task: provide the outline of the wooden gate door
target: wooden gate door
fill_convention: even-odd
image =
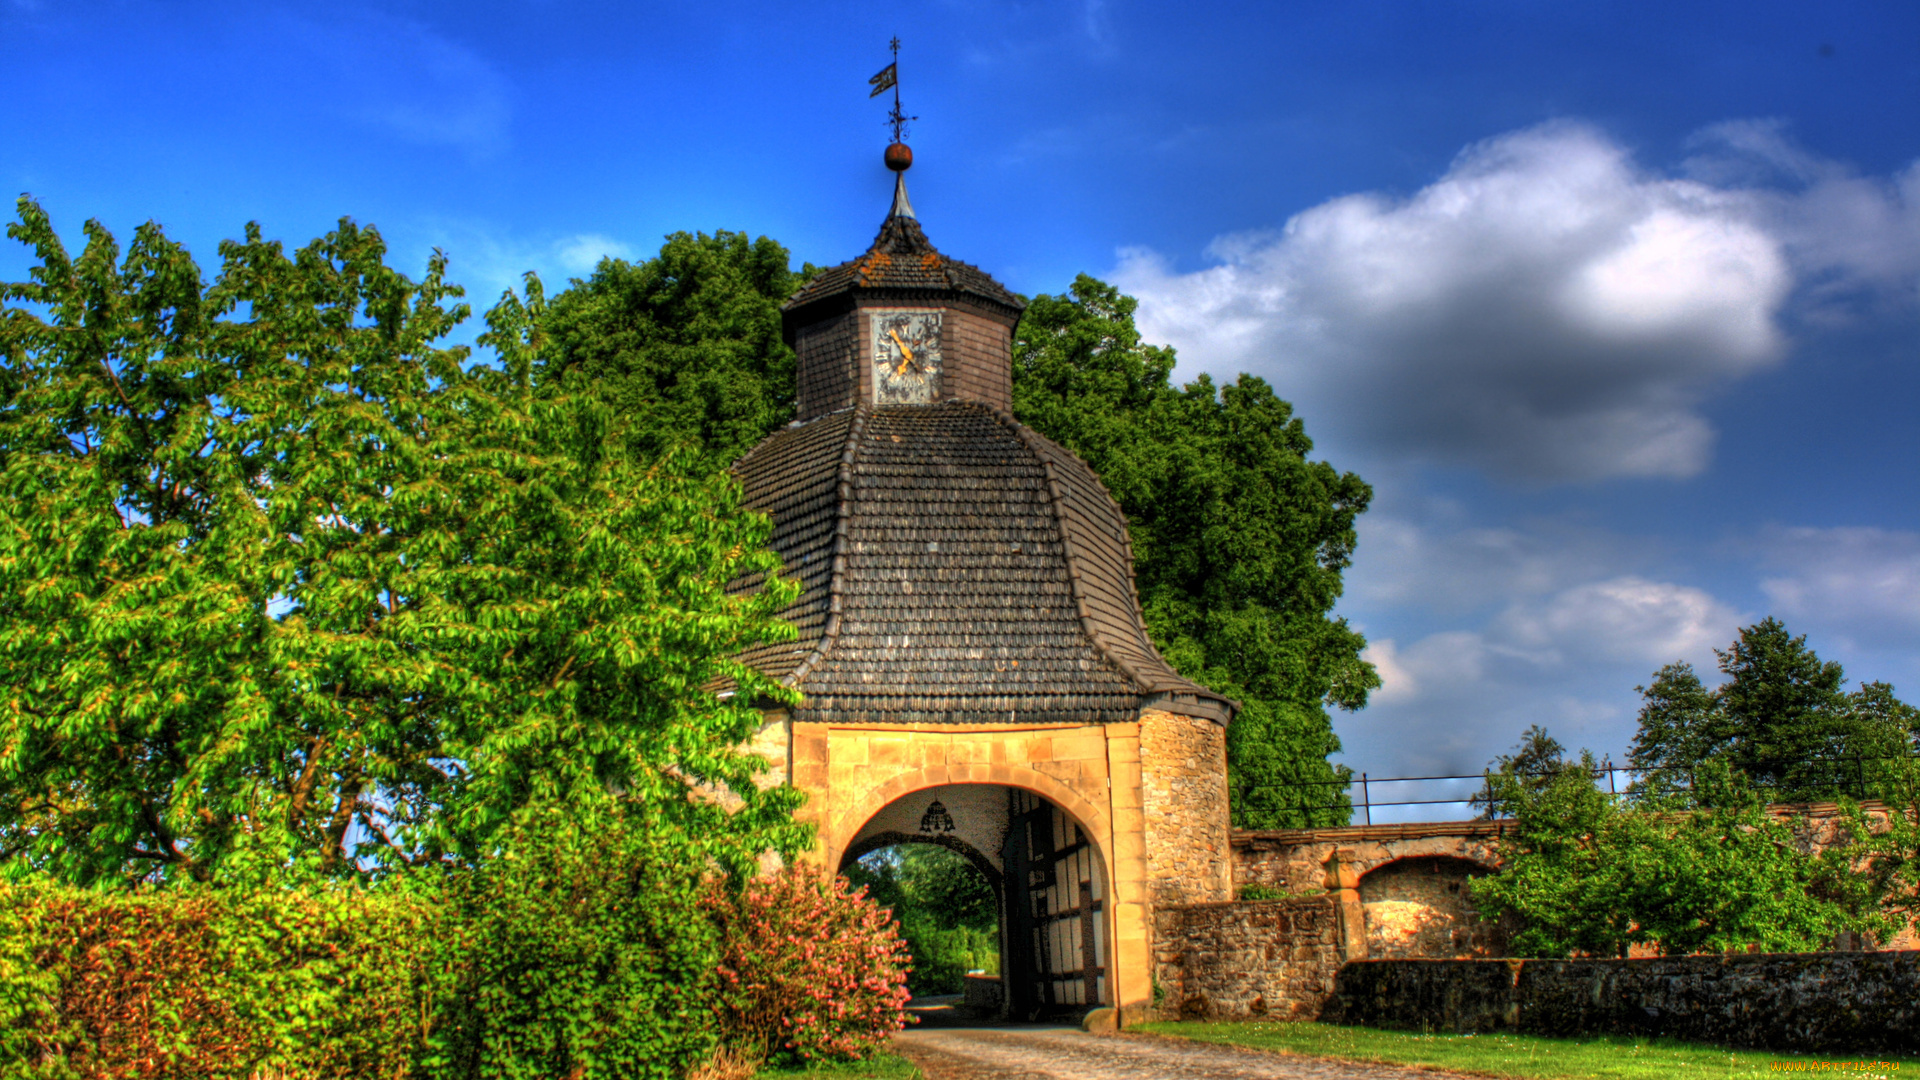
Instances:
[[[1076,822],[1037,794],[1010,788],[1010,825],[1002,854],[1005,874],[1007,962],[1010,1017],[1029,1020],[1085,1010],[1107,1002],[1105,885],[1099,856]]]

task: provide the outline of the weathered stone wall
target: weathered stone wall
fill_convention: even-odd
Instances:
[[[1299,1019],[1315,1017],[1333,991],[1341,960],[1336,905],[1329,895],[1282,900],[1199,904],[1164,907],[1155,912],[1155,996],[1157,1016],[1178,1019]]]
[[[1327,859],[1337,850],[1359,876],[1371,956],[1447,959],[1497,956],[1504,952],[1512,928],[1480,923],[1466,896],[1465,878],[1500,868],[1498,840],[1508,821],[1473,821],[1266,831],[1236,831],[1231,836],[1233,885],[1260,884],[1298,893],[1320,887]],[[1840,809],[1833,803],[1777,804],[1768,809],[1777,818],[1795,823],[1796,838],[1809,852],[1847,841]],[[1920,949],[1920,934],[1909,927],[1877,947],[1883,950]],[[1445,882],[1415,882],[1402,876],[1448,865],[1439,876],[1453,878]],[[1871,802],[1864,806],[1870,825],[1881,828],[1889,811]],[[1843,951],[1859,947],[1850,935],[1843,935],[1835,946]]]
[[[1400,859],[1374,869],[1360,878],[1359,891],[1364,913],[1369,958],[1459,958],[1504,956],[1510,935],[1503,924],[1482,921],[1471,897],[1470,882],[1491,872],[1479,864],[1445,856],[1427,856]]]
[[[1225,728],[1211,720],[1146,710],[1139,721],[1145,839],[1151,902],[1157,907],[1232,899],[1232,881]]]
[[[1350,852],[1354,869],[1362,875],[1400,859],[1441,856],[1459,859],[1491,869],[1497,867],[1497,838],[1507,822],[1461,822],[1363,826],[1300,830],[1236,831],[1232,836],[1234,886],[1257,883],[1296,892],[1320,887],[1326,861],[1336,849]]]
[[[1323,1019],[1367,1026],[1461,1032],[1505,1030],[1544,1035],[1607,1034],[1668,1037],[1745,1047],[1812,1052],[1911,1053],[1920,1049],[1920,952],[1714,956],[1615,960],[1369,960],[1344,965]]]

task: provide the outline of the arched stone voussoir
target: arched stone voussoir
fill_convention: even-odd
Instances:
[[[960,854],[979,870],[989,883],[998,899],[1004,887],[1002,871],[988,856],[964,840],[945,834],[913,834],[896,831],[885,831],[863,838],[841,854],[838,864],[838,872],[844,873],[849,865],[866,855],[885,848],[917,843],[943,847]]]
[[[1355,859],[1356,869],[1362,881],[1370,875],[1384,871],[1404,870],[1407,863],[1432,862],[1451,865],[1466,873],[1481,875],[1497,873],[1499,869],[1491,855],[1462,848],[1451,850],[1425,850],[1394,852],[1388,851],[1378,852],[1373,860]]]
[[[1023,789],[1038,794],[1073,817],[1092,837],[1103,857],[1111,859],[1113,835],[1110,815],[1062,781],[1024,766],[995,764],[991,780],[953,779],[951,770],[944,766],[906,771],[862,793],[850,807],[834,816],[824,842],[827,866],[839,867],[851,842],[874,816],[893,802],[913,792],[954,783],[988,783]]]

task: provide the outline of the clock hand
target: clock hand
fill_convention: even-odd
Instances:
[[[903,364],[896,368],[896,374],[903,374],[909,364],[916,366],[911,350],[901,338],[895,330],[889,330],[889,334],[902,352],[904,359]]]

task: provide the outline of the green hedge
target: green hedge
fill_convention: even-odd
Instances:
[[[0,884],[0,1080],[367,1078],[371,1080],[504,1080],[680,1077],[721,1053],[751,1062],[771,1053],[810,1056],[809,1044],[774,1045],[732,1019],[771,1006],[783,1009],[819,993],[820,979],[761,978],[752,992],[721,983],[720,967],[786,970],[783,950],[812,954],[794,934],[734,941],[753,894],[703,880],[689,846],[595,835],[563,827],[524,834],[475,870],[413,874],[366,886],[316,882],[300,888],[179,887],[126,893],[90,891],[50,884]],[[899,984],[897,937],[878,908],[841,890],[826,890],[817,902],[851,913],[836,938],[871,924],[877,966],[861,980]],[[839,1023],[852,1034],[815,1033],[815,1046],[863,1046],[899,1026],[897,1004]]]
[[[0,885],[0,1077],[168,1077],[247,1078],[257,1070],[276,1069],[296,1075],[410,1077],[431,1041],[440,1001],[451,997],[456,973],[444,962],[447,910],[433,899],[347,888],[300,892],[187,889],[124,894],[35,885]]]

